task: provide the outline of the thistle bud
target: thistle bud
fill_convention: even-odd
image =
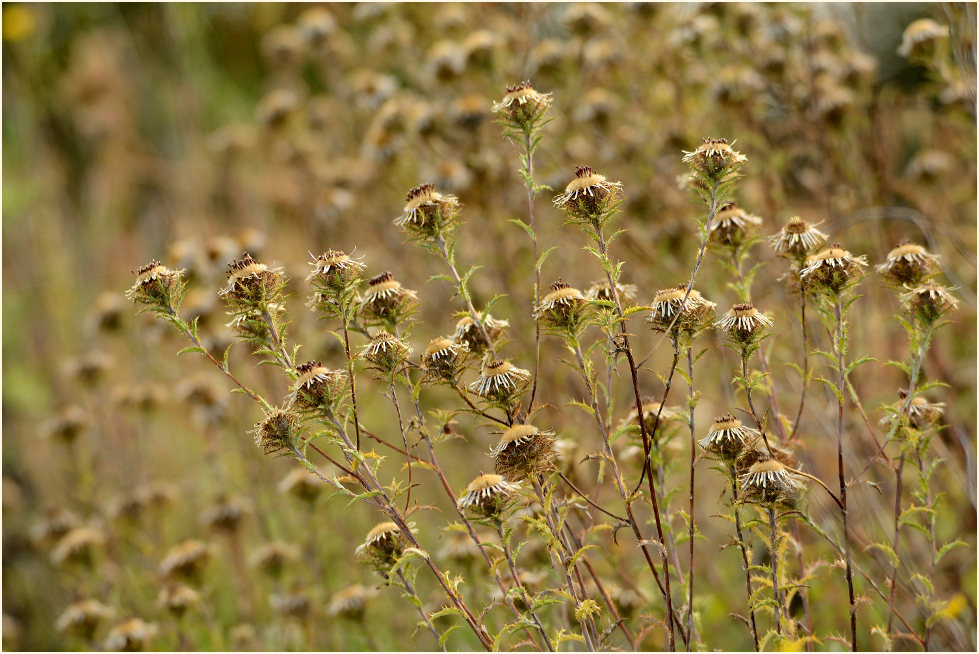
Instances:
[[[273,409],[258,423],[252,431],[255,435],[256,444],[263,449],[265,454],[279,454],[294,449],[301,436],[301,425],[299,416],[293,411],[281,409]]]
[[[495,472],[509,480],[516,481],[535,474],[553,470],[556,453],[553,433],[541,431],[534,425],[524,424],[512,427],[502,433],[498,445],[491,450],[490,455],[495,461]]]
[[[342,251],[329,250],[314,259],[311,263],[313,270],[305,280],[317,291],[331,297],[339,296],[355,285],[359,280],[359,274],[365,266],[362,261],[352,258]]]
[[[740,167],[747,161],[747,157],[736,151],[728,143],[726,139],[705,138],[703,143],[695,150],[691,152],[684,152],[683,162],[688,164],[697,175],[701,176],[710,186],[729,181],[735,177]]]
[[[834,243],[828,248],[807,258],[805,267],[800,270],[800,278],[805,289],[810,290],[829,290],[838,293],[853,282],[862,269],[867,265],[865,256],[853,256],[849,251],[842,249],[838,243]]]
[[[506,481],[502,475],[496,474],[481,474],[470,483],[457,503],[459,509],[466,509],[482,517],[499,519],[513,494],[520,488],[517,484]]]
[[[287,398],[290,406],[302,411],[312,411],[320,409],[335,410],[338,405],[345,397],[348,379],[348,375],[343,372],[326,368],[318,361],[312,361],[301,364],[296,367],[297,378]]]
[[[393,223],[404,228],[413,237],[424,239],[435,239],[442,238],[456,227],[460,206],[458,199],[452,195],[444,195],[436,191],[433,184],[424,184],[410,190],[406,197],[406,204],[401,214]]]
[[[739,207],[733,202],[729,202],[718,210],[711,225],[710,238],[712,242],[728,247],[737,248],[745,242],[753,229],[763,222],[760,217],[750,214]]]
[[[552,103],[551,94],[541,93],[536,90],[526,81],[514,86],[507,86],[504,98],[499,102],[493,104],[492,111],[498,115],[501,123],[506,127],[528,132],[540,125]]]
[[[550,285],[550,292],[541,298],[540,304],[535,307],[533,315],[535,320],[539,321],[545,328],[555,331],[577,334],[580,330],[589,310],[589,306],[583,293],[560,280]]]
[[[468,344],[464,342],[457,342],[441,336],[432,340],[421,357],[421,366],[430,378],[439,379],[452,382],[459,372],[461,360],[469,350]]]
[[[414,291],[404,288],[395,278],[392,272],[385,272],[369,280],[369,286],[363,297],[360,309],[361,314],[370,319],[397,322],[417,303],[417,295]]]
[[[276,301],[287,282],[280,268],[270,268],[265,264],[256,261],[246,252],[238,259],[229,264],[227,285],[219,291],[219,296],[224,297],[230,308],[237,312],[265,308],[271,303]]]
[[[610,216],[623,197],[621,182],[611,182],[588,166],[578,166],[575,170],[575,177],[567,185],[564,192],[554,198],[553,204],[567,215],[570,222],[581,224],[601,223]]]
[[[764,334],[765,329],[773,325],[772,319],[760,312],[751,303],[740,303],[734,305],[722,318],[715,323],[715,327],[723,331],[730,341],[741,346],[747,346],[757,342]]]
[[[933,281],[927,281],[913,288],[901,295],[901,301],[907,310],[917,316],[926,323],[934,322],[957,308],[958,300],[951,294],[951,290]]]
[[[897,285],[915,286],[921,284],[931,273],[939,258],[935,255],[929,253],[922,247],[913,243],[905,242],[899,242],[897,246],[889,252],[884,263],[876,267],[877,271],[888,281]]]
[[[715,418],[706,437],[697,444],[707,453],[719,459],[733,463],[745,449],[751,447],[762,434],[757,430],[744,426],[733,414],[727,413]]]
[[[363,543],[355,549],[355,554],[363,558],[381,572],[387,572],[400,556],[404,549],[405,542],[399,526],[393,522],[382,522],[369,531]]]
[[[370,342],[363,347],[361,355],[369,364],[373,368],[381,373],[390,375],[397,371],[407,358],[412,349],[391,333],[380,329],[373,336]]]
[[[136,303],[161,308],[171,307],[175,308],[180,303],[185,285],[183,281],[183,270],[171,270],[155,260],[134,271],[136,278],[134,285],[126,292],[126,297]]]

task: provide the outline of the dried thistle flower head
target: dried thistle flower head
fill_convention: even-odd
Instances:
[[[706,437],[698,443],[701,448],[710,455],[725,461],[732,462],[738,458],[745,449],[750,447],[760,438],[761,434],[758,430],[743,426],[740,420],[729,412],[715,418]]]
[[[702,180],[711,186],[728,181],[735,177],[739,168],[747,161],[747,157],[734,150],[726,139],[705,138],[703,143],[696,149],[691,152],[684,151],[683,162],[688,164],[695,173],[704,179]]]
[[[199,605],[201,601],[200,594],[192,588],[183,584],[167,584],[162,587],[158,596],[158,604],[165,609],[178,618],[182,616],[190,609]]]
[[[776,233],[768,238],[776,255],[793,259],[801,263],[815,249],[826,241],[827,235],[815,228],[821,223],[813,225],[797,216],[792,218]]]
[[[410,347],[388,331],[378,330],[372,337],[371,341],[364,346],[360,356],[365,359],[372,368],[384,374],[393,374],[398,370],[408,357],[411,351]]]
[[[454,380],[460,369],[461,360],[469,350],[468,344],[464,341],[459,342],[443,337],[437,337],[430,342],[421,357],[421,366],[430,378],[450,381]]]
[[[854,256],[837,243],[832,243],[830,247],[806,259],[806,266],[800,270],[800,277],[805,289],[840,291],[855,280],[861,269],[867,266],[866,255]]]
[[[728,339],[737,344],[746,345],[756,342],[764,333],[765,328],[771,327],[773,323],[772,319],[760,312],[750,303],[740,303],[734,305],[722,318],[715,323],[716,327],[725,332]]]
[[[281,268],[270,268],[265,264],[256,261],[246,251],[240,259],[236,259],[229,265],[227,273],[228,278],[227,285],[219,291],[219,296],[224,297],[231,308],[236,311],[262,308],[276,301],[286,282]]]
[[[158,261],[154,260],[132,272],[136,277],[135,283],[126,293],[126,297],[138,304],[142,304],[154,307],[174,307],[179,304],[184,286],[183,277],[184,270],[172,270],[163,265]]]
[[[672,328],[671,332],[678,333],[695,334],[710,325],[716,304],[705,299],[695,289],[691,289],[687,295],[687,285],[682,284],[674,287],[658,291],[654,297],[651,307],[652,311],[648,319],[656,331],[666,331]]]
[[[506,127],[528,133],[535,128],[540,126],[552,102],[551,94],[537,92],[527,80],[514,86],[508,86],[502,100],[493,104],[492,111],[498,115],[501,123]]]
[[[397,560],[404,548],[404,538],[398,525],[393,522],[382,522],[371,529],[362,544],[356,548],[355,554],[364,558],[382,572],[386,572]]]
[[[93,350],[65,362],[65,371],[68,376],[87,386],[94,386],[102,382],[108,372],[115,364],[113,357],[105,352],[98,350]]]
[[[897,51],[901,56],[911,59],[926,61],[932,59],[949,39],[949,27],[938,23],[928,17],[913,21],[904,31],[901,43]]]
[[[559,279],[550,285],[550,292],[542,297],[539,305],[535,307],[533,314],[535,320],[540,321],[545,328],[575,334],[579,332],[584,320],[587,316],[589,306],[583,293],[578,289],[571,286]]]
[[[897,285],[915,286],[923,282],[931,273],[939,257],[929,253],[921,246],[910,242],[901,242],[889,252],[884,263],[876,267],[877,271],[887,280]]]
[[[297,546],[279,541],[275,541],[266,544],[254,551],[249,559],[249,565],[274,579],[279,579],[289,564],[297,562],[300,557],[300,551]]]
[[[610,302],[614,302],[614,298],[611,289],[606,280],[592,282],[585,294],[586,299]],[[637,287],[633,284],[621,284],[616,282],[615,289],[620,301],[628,301],[634,299],[637,295]]]
[[[660,411],[661,403],[647,397],[642,403],[643,418],[647,433],[651,435],[655,431],[663,432],[656,429],[657,414],[659,416],[659,425],[664,426],[681,418],[679,407],[664,406]],[[630,429],[639,430],[638,410],[633,408],[618,425],[617,430]]]
[[[279,454],[294,448],[301,434],[301,422],[299,416],[291,410],[276,408],[266,413],[262,421],[258,423],[252,431],[255,435],[256,444],[263,449],[265,454]]]
[[[317,479],[305,467],[298,467],[293,469],[282,478],[278,484],[277,489],[280,493],[290,495],[307,502],[311,503],[317,499],[323,489],[323,484]]]
[[[81,522],[77,516],[69,510],[62,507],[52,507],[45,511],[44,517],[31,528],[31,540],[40,546],[47,547],[55,545],[63,537],[72,530],[81,526]]]
[[[554,197],[553,204],[567,215],[570,222],[584,224],[602,223],[612,212],[621,200],[623,195],[623,188],[621,182],[611,182],[588,166],[576,166],[574,177],[567,185],[564,192]]]
[[[345,397],[348,378],[345,372],[327,369],[318,361],[310,361],[297,366],[295,371],[298,375],[290,393],[287,397],[289,405],[301,411],[311,411],[323,408],[331,410],[335,410],[337,406]]]
[[[317,291],[335,296],[342,294],[354,285],[359,279],[359,274],[365,267],[362,261],[352,258],[344,252],[335,250],[329,250],[315,257],[311,264],[313,269],[306,279]]]
[[[104,644],[104,648],[109,651],[131,652],[136,651],[142,651],[148,648],[158,633],[158,627],[154,624],[145,622],[138,618],[131,618],[115,625],[110,631]]]
[[[369,280],[369,286],[364,295],[360,309],[361,314],[370,319],[396,321],[401,319],[404,315],[417,301],[417,295],[414,291],[404,288],[395,278],[392,272],[385,272]]]
[[[923,396],[917,394],[907,405],[906,409],[908,421],[913,428],[920,430],[926,429],[937,423],[944,413],[946,403],[933,403]],[[894,421],[905,406],[907,391],[902,388],[899,392],[900,400],[886,409],[888,413],[878,423],[887,430],[894,429]],[[899,430],[896,435],[903,436]]]
[[[789,504],[793,502],[798,491],[804,488],[801,477],[793,472],[775,458],[755,463],[739,478],[740,486],[746,501],[766,504],[784,503]]]
[[[208,544],[196,539],[191,539],[182,542],[170,549],[159,566],[159,571],[162,576],[170,580],[181,580],[195,583],[199,583],[205,567],[213,555],[213,548]]]
[[[94,599],[83,599],[71,603],[58,618],[56,622],[56,628],[59,632],[73,635],[87,642],[92,639],[98,627],[105,621],[112,617],[114,612],[111,608]]]
[[[512,496],[518,489],[520,485],[505,480],[503,476],[498,474],[481,474],[471,481],[457,503],[459,509],[467,509],[481,516],[498,519]]]
[[[498,445],[491,450],[490,455],[495,461],[495,472],[509,480],[518,481],[532,475],[552,470],[556,453],[553,433],[539,430],[536,426],[530,424],[514,425],[502,433]]]
[[[90,568],[94,565],[97,554],[104,548],[106,541],[106,535],[104,531],[96,527],[83,527],[72,528],[60,539],[51,554],[52,561],[58,565],[72,564]]]
[[[911,312],[927,323],[933,322],[958,308],[958,301],[950,292],[955,289],[948,288],[934,281],[926,281],[910,289],[899,298],[907,311]]]
[[[465,343],[471,352],[477,355],[483,354],[504,332],[509,326],[509,322],[505,320],[495,320],[490,313],[483,320],[483,327],[493,343],[487,343],[482,331],[469,314],[461,317],[456,324],[453,339],[459,343]]]
[[[793,452],[769,439],[765,442],[766,438],[758,438],[751,445],[743,449],[735,462],[735,466],[739,475],[745,473],[755,464],[773,459],[788,468],[794,468],[799,465]]]
[[[477,394],[502,404],[508,404],[526,385],[531,377],[531,372],[514,366],[506,360],[498,359],[487,359],[482,365],[479,378],[469,385]]]
[[[410,189],[406,196],[406,204],[401,215],[393,222],[399,226],[404,227],[409,234],[417,238],[430,239],[440,238],[451,232],[457,224],[457,219],[461,206],[456,196],[439,193],[433,184],[424,184]]]
[[[336,31],[337,27],[335,19],[325,7],[313,7],[302,12],[297,19],[297,27],[311,47],[318,47],[323,45],[327,38]]]
[[[358,621],[363,618],[367,601],[373,593],[361,584],[353,584],[338,591],[334,594],[326,608],[327,615],[334,617],[339,617],[354,621]]]
[[[90,426],[90,418],[88,413],[80,407],[72,404],[60,408],[55,415],[48,419],[42,426],[42,432],[46,438],[52,439],[68,444],[73,443],[77,437]]]
[[[296,111],[300,102],[299,95],[291,89],[273,89],[262,97],[256,109],[257,122],[266,129],[275,130],[284,126],[288,120]]]
[[[125,307],[123,299],[123,295],[115,292],[108,291],[102,293],[96,298],[92,314],[92,321],[97,329],[104,332],[117,332],[122,326],[123,318]]]
[[[737,247],[745,242],[753,229],[762,224],[762,219],[745,211],[734,202],[728,202],[718,210],[712,223],[710,237],[712,241],[721,245],[731,247]]]
[[[202,513],[201,520],[206,526],[212,529],[230,534],[236,533],[245,517],[251,512],[251,508],[244,501],[219,497],[216,501]]]

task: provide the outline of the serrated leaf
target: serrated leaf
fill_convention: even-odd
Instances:
[[[187,353],[195,352],[199,353],[204,354],[205,352],[204,348],[197,346],[189,346],[184,348],[177,352],[177,356]]]

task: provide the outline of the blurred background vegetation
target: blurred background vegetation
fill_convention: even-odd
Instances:
[[[734,199],[764,220],[763,234],[773,233],[793,214],[815,222],[848,249],[878,264],[899,239],[915,240],[937,254],[962,303],[925,362],[925,378],[949,384],[932,398],[948,404],[937,448],[944,461],[940,542],[961,538],[969,544],[945,558],[936,577],[937,595],[956,604],[937,641],[954,650],[975,648],[976,232],[975,4],[752,5],[378,4],[311,5],[251,4],[3,4],[3,647],[60,650],[102,644],[109,626],[132,615],[159,626],[152,647],[218,649],[428,649],[436,645],[393,590],[371,596],[364,616],[334,620],[329,601],[348,584],[378,585],[366,567],[353,565],[353,550],[379,516],[320,496],[290,475],[294,463],[264,459],[246,432],[261,416],[200,358],[172,356],[185,344],[122,300],[133,269],[152,258],[188,270],[193,285],[184,307],[216,349],[232,342],[217,295],[226,264],[244,250],[284,267],[293,279],[290,332],[306,357],[341,367],[343,352],[304,306],[308,254],[335,248],[364,255],[370,274],[390,269],[422,298],[414,347],[450,330],[458,304],[446,283],[425,281],[442,269],[391,225],[407,189],[426,180],[460,197],[464,207],[458,258],[481,267],[471,282],[479,303],[505,292],[493,314],[511,320],[511,355],[518,366],[533,367],[532,258],[524,232],[507,221],[527,214],[517,152],[493,123],[490,108],[508,85],[526,79],[554,96],[554,111],[535,161],[539,181],[561,190],[577,164],[587,164],[625,185],[617,252],[643,304],[660,288],[686,281],[695,258],[700,210],[676,179],[685,172],[679,158],[707,136],[725,136],[750,158]],[[852,314],[853,352],[877,357],[851,380],[873,425],[906,379],[885,361],[908,357],[896,295],[871,275]],[[755,303],[773,308],[779,332],[771,345],[772,384],[797,397],[801,341],[781,262],[759,244]],[[579,413],[562,405],[584,390],[561,366],[558,342],[545,340],[541,388],[550,427],[577,444],[568,470],[593,479],[595,469],[576,462],[598,446],[595,433],[578,434]],[[197,609],[178,620],[160,608],[160,564],[174,545],[193,537],[214,546]],[[727,548],[707,571],[699,611],[704,624],[722,625],[707,644],[732,649],[751,647],[748,633],[726,614],[743,606],[736,548]],[[537,204],[540,243],[559,248],[543,267],[544,283],[560,277],[582,288],[601,274],[543,193]],[[483,455],[494,438],[484,426],[460,414],[457,439],[443,445],[455,489],[492,464]],[[700,363],[698,423],[705,426],[731,402],[734,355],[717,346]],[[836,464],[825,426],[831,400],[817,388],[804,427],[806,469],[832,479]],[[116,611],[88,640],[54,626],[72,600],[92,596]],[[84,523],[106,536],[90,563],[67,567],[51,557],[59,536]],[[714,515],[721,482],[705,472],[698,521],[712,553],[730,537]],[[860,487],[860,525],[870,538],[887,533],[891,513],[870,487]],[[846,588],[836,584],[817,599],[815,621],[823,634],[841,630]],[[722,268],[710,253],[696,287],[724,308],[733,302]],[[252,370],[245,346],[235,346],[231,365],[277,398],[287,386],[267,368]],[[272,540],[293,545],[280,576],[265,574],[248,562]],[[379,393],[364,393],[363,421],[391,434],[391,410]],[[485,598],[492,588],[464,554],[448,553],[467,580],[464,591]],[[924,17],[946,28],[899,55],[907,26]],[[445,546],[438,513],[418,517],[431,550]],[[634,565],[633,544],[602,543],[622,566]],[[292,592],[305,594],[309,611],[291,611],[282,598]],[[656,339],[636,320],[637,351],[646,352]],[[451,395],[437,391],[423,399],[427,408],[452,405]],[[812,498],[815,520],[833,522],[832,507]],[[444,505],[429,479],[418,502]],[[848,415],[848,431],[867,441],[860,415]],[[661,372],[670,364],[662,347],[646,365]],[[215,518],[216,509],[238,513],[232,529]],[[861,463],[874,453],[870,441],[853,446]],[[907,566],[924,544],[909,536]],[[458,631],[449,646],[474,646]],[[660,384],[648,373],[648,394],[660,394]],[[627,414],[628,386],[616,403]],[[878,464],[880,484],[894,484]],[[909,591],[900,604],[915,613]]]

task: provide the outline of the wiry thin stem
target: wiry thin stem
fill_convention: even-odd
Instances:
[[[738,503],[738,496],[739,492],[738,488],[736,471],[733,465],[729,465],[729,471],[732,488],[732,508],[735,520],[736,533],[738,541],[738,545],[742,556],[742,562],[745,575],[747,597],[750,599],[753,593],[749,561],[743,534]],[[759,651],[759,640],[754,607],[749,605],[751,627],[754,647],[755,651]]]
[[[782,597],[779,591],[778,580],[778,537],[777,533],[774,509],[774,505],[769,505],[767,509],[769,519],[770,531],[771,583],[772,581],[773,598],[775,605],[774,615],[775,621],[776,633],[781,635],[781,615],[784,610]]]
[[[413,482],[412,477],[412,470],[410,450],[401,410],[393,380],[393,377],[389,384],[389,390],[392,402],[396,410],[399,428],[402,439],[406,457],[408,473],[408,486],[406,496],[405,510],[407,510],[410,504],[411,490]]]
[[[803,345],[803,383],[796,417],[793,423],[793,427],[788,438],[789,442],[795,438],[799,428],[805,404],[808,386],[809,368],[809,340],[806,316],[806,295],[804,291],[800,293],[801,301],[801,321]]]
[[[347,308],[345,306],[342,316],[346,364],[351,392],[351,401],[355,430],[357,450],[361,448],[361,433],[358,415],[358,405],[356,393],[356,382],[353,370],[353,363],[351,355],[348,324]]]
[[[548,650],[553,652],[555,649],[548,636],[539,618],[533,608],[530,596],[524,584],[520,581],[508,542],[504,534],[502,522],[497,521],[496,524],[498,535],[500,539],[511,576],[514,584],[520,591],[529,614],[535,625],[543,638]],[[507,591],[503,591],[505,596]]]
[[[842,511],[845,570],[849,596],[849,618],[851,638],[850,644],[852,652],[858,650],[857,636],[856,613],[855,597],[852,576],[852,568],[847,519],[847,484],[844,474],[843,443],[845,376],[844,346],[843,301],[841,297],[837,295],[835,309],[836,331],[834,339],[834,354],[837,360],[838,368],[838,382],[837,451],[841,507]]]
[[[894,530],[892,542],[892,551],[896,553],[898,550],[900,539],[900,526],[902,487],[902,480],[905,457],[905,453],[902,452],[899,458],[897,471],[895,476],[896,480],[894,520]],[[892,633],[898,569],[896,561],[892,568],[892,572],[889,584],[887,634],[890,637]]]
[[[436,642],[440,644],[443,652],[447,651],[445,644],[440,642],[439,634],[431,622],[427,614],[421,605],[421,600],[401,570],[398,570],[397,574],[405,590],[416,602],[416,607],[424,623],[429,629],[436,639]]]
[[[694,511],[695,507],[695,467],[697,448],[694,413],[693,362],[692,345],[688,345],[687,350],[688,398],[688,418],[691,448],[689,474],[690,485],[689,492],[688,536],[689,540],[688,604],[687,631],[691,636],[687,641],[687,651],[690,651],[691,643],[694,631],[693,610],[693,604],[695,565],[694,557],[695,527]]]
[[[528,185],[528,210],[532,235],[535,278],[535,306],[539,306],[541,301],[541,278],[538,257],[538,245],[534,211],[535,186],[533,174],[533,150],[531,129],[524,129],[524,140],[526,164],[526,170]],[[540,360],[540,323],[535,321],[535,363],[532,388],[526,412],[531,415],[537,389]]]

